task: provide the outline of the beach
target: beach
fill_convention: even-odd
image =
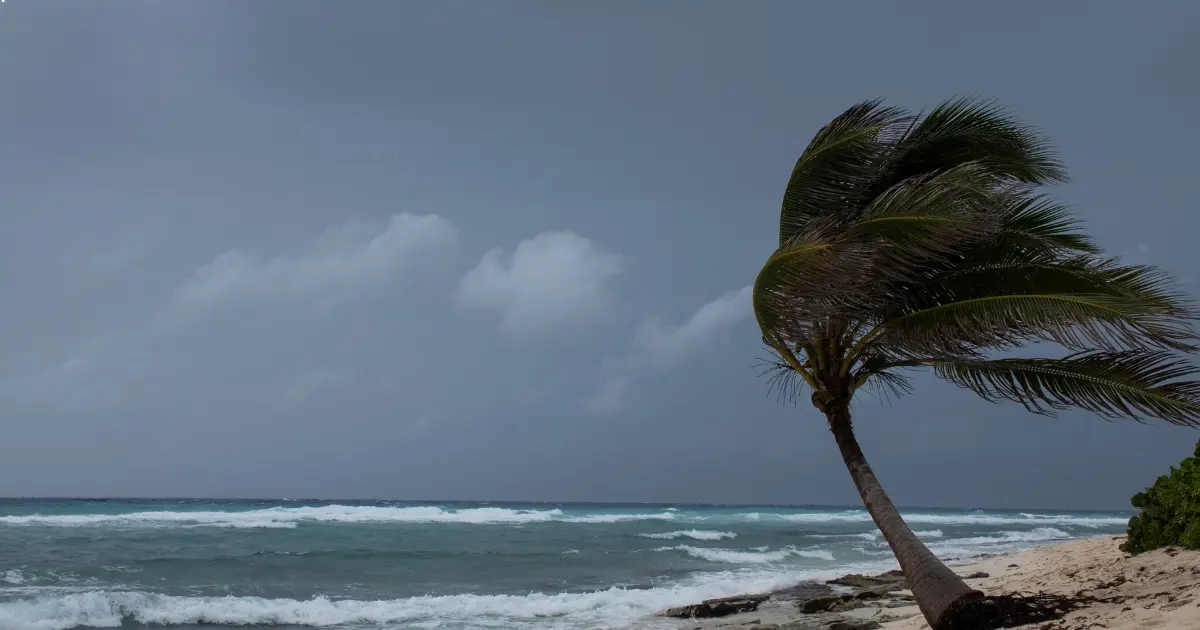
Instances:
[[[1130,557],[1118,550],[1123,536],[1099,536],[984,558],[976,562],[954,567],[962,576],[987,575],[968,579],[968,583],[989,595],[1016,593],[1046,593],[1082,600],[1079,607],[1057,620],[1015,627],[1051,630],[1089,630],[1097,627],[1112,630],[1141,630],[1145,629],[1184,630],[1200,628],[1200,551],[1165,549]],[[907,591],[899,590],[893,598],[881,598],[837,614],[801,614],[795,601],[766,601],[757,610],[699,623],[690,621],[681,627],[774,630],[822,630],[836,623],[847,623],[846,629],[920,630],[928,628],[915,605],[902,605]]]

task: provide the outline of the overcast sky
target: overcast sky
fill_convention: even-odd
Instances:
[[[0,495],[339,497],[852,504],[858,501],[821,416],[807,404],[785,406],[768,397],[747,287],[775,244],[779,201],[792,164],[816,129],[847,106],[875,96],[915,109],[961,93],[994,97],[1053,137],[1074,178],[1055,193],[1077,207],[1096,237],[1114,254],[1163,266],[1195,288],[1200,84],[1200,2],[552,2],[7,0],[0,16]],[[1114,508],[1191,450],[1200,432],[1156,425],[1113,424],[1085,414],[1039,418],[924,377],[913,395],[889,402],[861,396],[854,409],[863,447],[899,505]]]

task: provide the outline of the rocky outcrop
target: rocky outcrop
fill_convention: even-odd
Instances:
[[[761,623],[758,619],[731,623],[730,628],[757,628],[763,630],[867,630],[880,627],[879,620],[905,618],[883,613],[885,609],[914,606],[912,598],[907,592],[903,575],[898,570],[875,576],[852,574],[823,583],[815,582],[803,583],[767,594],[746,595],[705,601],[697,604],[660,611],[659,616],[688,619],[711,618],[758,610],[763,603],[769,601],[772,609],[786,607],[803,614],[803,618],[781,624]],[[874,608],[875,618],[866,618],[857,609],[869,607]],[[727,627],[722,622],[719,627]]]
[[[848,620],[831,623],[828,627],[828,630],[875,630],[882,627],[879,622],[872,620]]]
[[[821,597],[825,597],[833,594],[833,589],[829,586],[825,584],[817,582],[806,582],[795,586],[771,592],[770,599],[774,601],[803,601]]]
[[[898,589],[905,588],[905,579],[902,572],[894,570],[875,576],[866,576],[859,574],[850,574],[828,581],[827,584],[839,585],[864,589],[878,589],[882,587],[894,587]]]
[[[688,619],[723,617],[731,614],[748,612],[756,610],[760,604],[770,598],[771,594],[754,594],[707,600],[700,603],[668,609],[660,612],[659,616]]]

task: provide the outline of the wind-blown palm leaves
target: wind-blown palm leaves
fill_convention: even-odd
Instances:
[[[1157,418],[1180,425],[1200,426],[1200,384],[1190,380],[1198,371],[1180,353],[1195,350],[1194,311],[1165,274],[1151,267],[1127,265],[1102,255],[1065,208],[1038,192],[1039,186],[1065,180],[1064,170],[1041,137],[989,103],[959,98],[918,117],[874,101],[852,107],[820,131],[796,163],[781,206],[779,249],[767,260],[754,285],[754,309],[766,343],[781,356],[781,366],[820,394],[847,401],[859,387],[871,384],[903,386],[903,369],[923,367],[990,400],[1014,400],[1041,414],[1076,406],[1110,417]],[[995,353],[1048,341],[1067,349],[1067,357],[1039,359],[994,358]]]
[[[1066,173],[1041,137],[991,104],[959,98],[918,117],[874,101],[854,106],[819,131],[795,165],[782,203],[778,249],[767,260],[754,283],[753,304],[765,343],[779,355],[772,384],[787,396],[808,385],[814,405],[824,413],[844,461],[869,513],[896,555],[920,609],[933,630],[1001,627],[998,610],[936,558],[908,528],[870,467],[854,435],[849,406],[854,394],[863,387],[882,387],[902,394],[910,389],[903,370],[929,367],[939,376],[993,401],[1012,400],[1039,414],[1077,406],[1108,418],[1159,419],[1184,426],[1200,426],[1200,383],[1186,353],[1197,350],[1192,307],[1160,270],[1107,258],[1079,228],[1068,209],[1038,192],[1041,186],[1063,181]],[[1015,358],[1013,350],[1059,349],[1065,357]]]

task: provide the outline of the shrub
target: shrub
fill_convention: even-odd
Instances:
[[[1122,551],[1135,554],[1167,546],[1177,546],[1189,549],[1200,549],[1200,443],[1198,443],[1193,456],[1185,459],[1176,467],[1172,467],[1169,474],[1161,476],[1147,489],[1134,495],[1131,499],[1132,505],[1139,510],[1139,514],[1130,519],[1126,542],[1121,545]]]

